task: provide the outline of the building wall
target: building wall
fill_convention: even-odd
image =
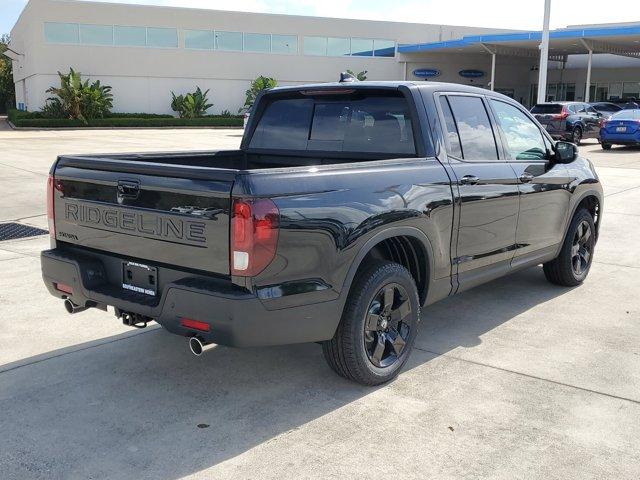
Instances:
[[[406,79],[411,80],[424,80],[412,74],[414,70],[422,68],[434,68],[440,71],[440,75],[428,81],[443,82],[452,82],[488,88],[491,78],[491,55],[469,55],[457,54],[453,60],[450,54],[431,53],[422,55],[420,61],[408,61]],[[496,63],[496,89],[513,91],[513,98],[524,104],[528,98],[529,90],[529,73],[532,67],[536,62],[532,59],[513,57],[498,57]],[[485,73],[484,77],[471,79],[461,77],[458,72],[464,69],[470,69],[479,70]]]
[[[170,109],[171,91],[182,93],[194,90],[196,86],[211,90],[209,96],[214,106],[209,113],[217,113],[224,109],[234,112],[244,103],[245,91],[253,79],[260,75],[275,77],[283,85],[337,80],[340,72],[349,69],[356,71],[367,70],[370,80],[402,80],[404,66],[395,58],[347,56],[331,57],[303,55],[303,36],[350,37],[389,39],[401,43],[446,40],[473,33],[495,32],[500,30],[464,27],[247,13],[162,7],[53,0],[30,0],[12,32],[13,43],[24,56],[14,67],[16,84],[25,83],[17,102],[23,101],[29,110],[41,109],[48,96],[44,90],[58,83],[57,71],[67,72],[71,66],[83,75],[113,86],[114,111],[125,112],[172,113]],[[44,22],[165,27],[178,28],[178,48],[123,47],[49,44],[44,39]],[[184,29],[239,31],[249,33],[294,34],[298,36],[298,54],[265,54],[184,49]]]

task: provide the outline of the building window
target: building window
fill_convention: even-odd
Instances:
[[[623,86],[622,95],[622,99],[632,99],[637,100],[640,96],[640,82],[624,82]]]
[[[166,28],[148,27],[146,32],[147,38],[147,46],[167,48],[178,48],[177,30],[174,28]]]
[[[351,52],[351,42],[349,38],[341,38],[329,37],[327,47],[327,54],[330,56],[349,56]]]
[[[185,30],[184,33],[185,48],[189,49],[193,49],[212,50],[214,43],[214,36],[213,31],[207,30]]]
[[[272,37],[272,52],[275,53],[296,54],[298,50],[297,40],[297,36],[293,35],[281,35],[273,34]]]
[[[46,22],[44,25],[44,31],[45,39],[48,43],[71,44],[79,44],[79,28],[78,24],[62,23],[56,23]]]
[[[351,56],[373,56],[373,40],[369,39],[351,38]]]
[[[223,51],[243,51],[243,34],[240,32],[233,32],[215,31],[215,49]]]
[[[82,24],[79,26],[80,42],[81,44],[94,45],[104,45],[109,46],[113,45],[113,26],[109,25],[92,25]]]
[[[244,51],[248,52],[261,53],[269,53],[271,50],[271,35],[267,34],[245,33],[244,36]]]
[[[304,51],[305,55],[327,56],[327,37],[304,37]]]
[[[122,26],[114,26],[114,43],[118,46],[146,46],[146,27]]]
[[[395,41],[390,40],[374,39],[374,56],[379,57],[395,57]]]

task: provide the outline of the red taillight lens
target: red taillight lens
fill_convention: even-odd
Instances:
[[[568,118],[569,114],[568,110],[564,107],[563,106],[561,113],[554,116],[553,119],[556,120],[563,120],[567,118]]]
[[[49,175],[47,182],[47,215],[49,231],[51,238],[55,239],[55,224],[54,201],[54,186],[55,180],[53,175]]]
[[[181,318],[180,323],[183,327],[192,329],[205,332],[210,332],[210,325],[204,322],[186,318]]]
[[[56,190],[63,193],[63,186],[61,181],[55,179],[53,175],[49,175],[47,182],[47,214],[49,231],[51,239],[55,239],[55,220],[54,199]]]
[[[230,244],[230,268],[232,275],[251,276],[258,274],[268,266],[275,256],[278,237],[279,212],[275,204],[270,199],[258,199],[246,200],[234,199],[232,208]]]

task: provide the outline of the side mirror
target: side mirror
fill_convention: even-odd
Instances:
[[[577,158],[578,154],[578,150],[576,145],[572,143],[564,141],[557,141],[554,148],[555,152],[555,159],[556,163],[567,164],[573,162]]]

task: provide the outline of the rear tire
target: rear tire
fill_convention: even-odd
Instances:
[[[603,150],[610,150],[612,147],[612,145],[607,143],[602,143],[601,146]]]
[[[577,145],[580,145],[582,138],[583,133],[581,127],[576,126],[573,130],[571,134],[571,142]]]
[[[544,274],[549,282],[559,285],[570,287],[579,285],[585,280],[589,272],[593,257],[595,242],[595,227],[593,217],[587,209],[580,209],[574,216],[568,230],[559,255],[553,260],[548,262],[543,265]]]
[[[363,385],[378,385],[389,381],[396,377],[408,359],[414,343],[420,318],[420,304],[415,281],[407,269],[401,265],[389,261],[375,260],[368,264],[357,276],[350,290],[340,323],[333,338],[323,343],[323,354],[330,367],[339,375]]]

